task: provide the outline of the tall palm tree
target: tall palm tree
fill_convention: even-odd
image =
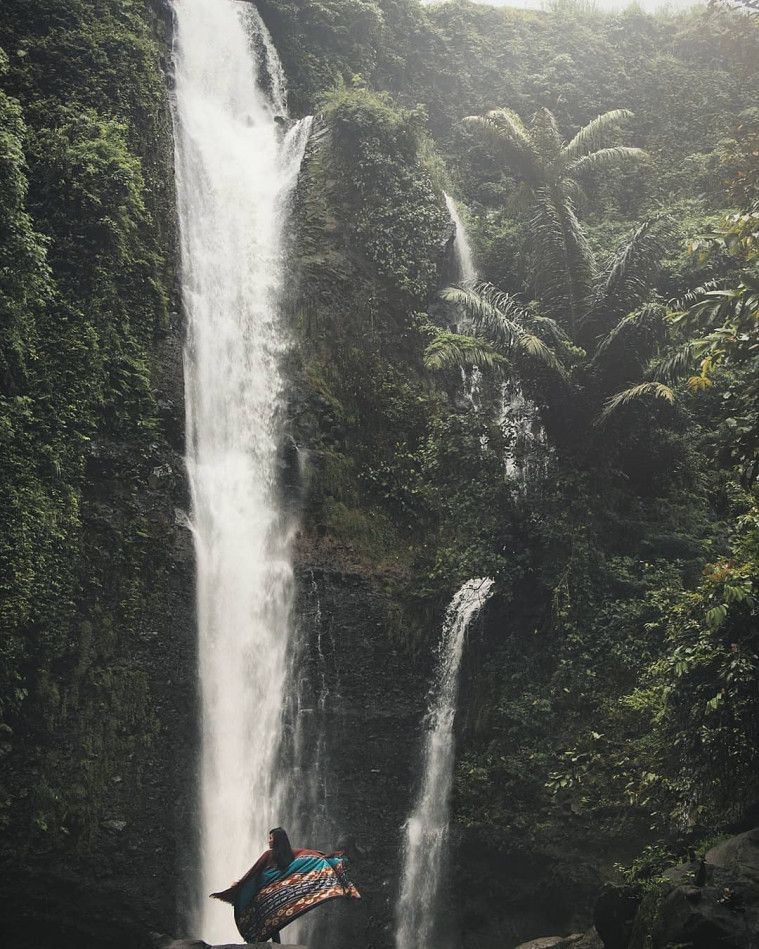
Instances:
[[[440,330],[429,344],[424,359],[429,369],[440,369],[467,364],[518,374],[529,371],[527,363],[539,364],[549,369],[562,382],[561,391],[571,389],[570,366],[574,366],[585,390],[591,390],[606,404],[600,416],[601,422],[634,399],[653,397],[673,401],[675,395],[662,378],[641,383],[648,363],[665,340],[667,331],[666,308],[655,299],[650,278],[667,244],[669,229],[666,219],[657,218],[638,227],[627,241],[600,265],[593,260],[584,306],[579,315],[579,328],[573,337],[560,322],[544,314],[542,297],[529,305],[487,283],[444,289],[441,296],[467,316],[472,337]]]
[[[631,111],[620,109],[606,112],[587,124],[568,143],[563,140],[552,112],[544,108],[535,113],[528,128],[512,110],[499,108],[480,116],[468,116],[463,122],[493,147],[512,173],[529,187],[535,200],[535,212],[530,227],[535,264],[533,277],[536,291],[546,312],[564,322],[572,333],[589,301],[595,267],[595,262],[573,206],[587,173],[599,170],[611,170],[637,163],[647,157],[641,149],[608,143],[618,136],[621,124],[632,116]]]
[[[536,301],[528,305],[488,284],[447,288],[441,295],[468,315],[474,337],[439,332],[427,349],[426,362],[431,369],[469,363],[519,373],[527,361],[542,363],[561,378],[564,392],[570,383],[568,365],[576,367],[575,379],[604,403],[601,422],[634,399],[650,397],[673,401],[673,391],[662,379],[642,381],[646,365],[666,336],[665,309],[655,301],[651,278],[669,242],[670,224],[661,214],[641,224],[617,250],[599,261],[593,253],[572,205],[585,174],[592,169],[608,169],[640,161],[646,154],[639,149],[605,144],[632,113],[619,109],[598,116],[565,144],[552,114],[545,108],[535,114],[528,129],[514,112],[502,108],[464,120],[496,146],[514,174],[530,187],[536,204],[528,232],[536,264],[533,279]]]

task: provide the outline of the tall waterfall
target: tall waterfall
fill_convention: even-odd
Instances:
[[[467,629],[492,592],[493,581],[489,578],[468,580],[454,597],[447,611],[444,623],[436,679],[430,698],[423,756],[423,776],[415,808],[405,824],[404,856],[396,933],[396,949],[436,949],[441,944],[434,939],[435,919],[447,847],[450,797],[452,787],[454,758],[454,721],[458,691],[459,671]]]
[[[293,525],[279,506],[277,474],[284,391],[280,363],[288,342],[277,311],[284,275],[283,234],[289,195],[296,180],[309,130],[308,119],[283,132],[281,119],[286,111],[283,73],[272,42],[253,5],[232,0],[173,0],[175,23],[175,138],[184,302],[188,321],[185,367],[187,414],[187,457],[197,562],[197,602],[199,671],[202,723],[200,778],[201,864],[193,926],[197,934],[214,943],[238,939],[229,907],[207,897],[240,877],[266,846],[268,828],[278,821],[277,757],[281,736],[283,699],[293,586],[290,546]]]
[[[451,196],[444,192],[444,199],[450,216],[455,226],[454,250],[459,271],[458,280],[463,283],[474,283],[477,277],[477,272],[474,264],[472,251],[465,226],[454,201]]]

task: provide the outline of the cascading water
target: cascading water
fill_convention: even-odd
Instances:
[[[277,756],[280,742],[293,580],[289,549],[293,523],[279,507],[277,465],[283,409],[283,381],[279,366],[288,341],[279,319],[278,304],[284,276],[283,235],[288,196],[296,180],[309,130],[308,119],[294,125],[286,135],[275,118],[286,114],[283,73],[270,38],[253,5],[232,0],[173,0],[175,23],[175,126],[177,187],[181,242],[183,294],[188,324],[185,366],[187,417],[187,462],[192,498],[192,524],[196,543],[199,676],[202,718],[200,775],[201,861],[193,928],[208,941],[234,941],[236,934],[230,908],[206,896],[242,875],[266,845],[266,832],[278,818]]]
[[[443,192],[445,203],[455,230],[453,246],[457,269],[457,281],[463,285],[474,285],[478,275],[474,263],[471,246],[466,228],[455,203],[451,196]],[[464,392],[474,411],[478,412],[480,408],[479,391],[481,376],[479,368],[474,365],[469,373],[462,365],[461,373]],[[468,322],[461,320],[457,326],[457,331],[469,331]]]
[[[423,757],[423,776],[415,807],[404,827],[404,850],[396,933],[396,949],[436,949],[441,944],[434,939],[436,913],[442,880],[448,833],[450,797],[453,779],[454,747],[453,729],[458,691],[459,671],[467,629],[492,592],[492,578],[468,580],[454,597],[447,611],[443,628],[436,680],[430,697]]]
[[[498,422],[505,438],[504,468],[506,477],[513,481],[521,490],[525,490],[531,474],[545,471],[548,450],[538,411],[534,403],[526,398],[518,382],[511,380],[502,384]],[[452,198],[444,192],[446,205],[455,227],[454,251],[457,265],[459,282],[466,285],[473,285],[478,277],[466,228]],[[482,377],[478,367],[474,365],[468,373],[462,366],[462,380],[466,397],[475,412],[481,411],[480,389]],[[459,325],[459,331],[469,331],[469,326],[465,322]],[[483,447],[487,446],[487,436],[483,435]]]
[[[501,389],[499,426],[504,436],[506,447],[504,458],[505,474],[521,492],[525,492],[531,483],[546,475],[551,452],[537,407],[534,402],[526,398],[518,381],[511,380],[502,384]]]
[[[452,221],[455,226],[454,251],[459,272],[458,278],[461,283],[468,284],[473,284],[478,276],[474,263],[472,251],[465,226],[454,201],[447,193],[443,192],[446,206]]]

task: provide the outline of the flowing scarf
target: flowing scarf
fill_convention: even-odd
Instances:
[[[274,868],[268,868],[243,880],[234,894],[234,916],[239,931],[246,942],[265,942],[290,922],[324,902],[338,898],[360,898],[360,893],[346,876],[346,858],[341,854],[328,856],[312,854],[296,857],[284,871]]]

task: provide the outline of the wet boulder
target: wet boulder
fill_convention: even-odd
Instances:
[[[632,934],[633,926],[640,902],[640,897],[633,887],[606,884],[594,908],[594,925],[605,949],[627,949]]]
[[[697,885],[697,868],[695,864],[683,865],[667,872],[668,883],[663,890],[645,896],[636,919],[630,949],[664,949],[676,945],[684,945],[691,949],[756,949],[759,930],[759,828],[731,838],[711,849],[705,856],[705,885]]]

